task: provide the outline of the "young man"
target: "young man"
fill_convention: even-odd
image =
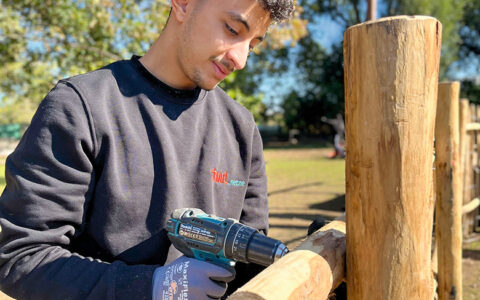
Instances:
[[[231,99],[216,85],[231,72],[244,67],[250,50],[262,41],[270,23],[288,18],[293,10],[292,1],[241,0],[235,1],[213,0],[172,0],[171,16],[162,34],[143,57],[114,63],[99,70],[60,81],[42,102],[16,150],[7,158],[6,169],[7,185],[0,200],[0,288],[16,299],[173,299],[194,299],[219,298],[225,293],[226,285],[234,276],[232,271],[207,263],[184,257],[171,246],[164,228],[171,212],[177,208],[194,207],[219,216],[237,219],[266,233],[268,228],[265,167],[263,159],[261,138],[250,113]]]

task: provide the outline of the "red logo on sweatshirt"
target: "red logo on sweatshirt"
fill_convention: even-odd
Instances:
[[[223,173],[219,172],[214,168],[211,170],[212,176],[212,180],[217,183],[229,184],[228,183],[227,179],[228,177],[228,173],[226,172]]]
[[[227,171],[223,172],[224,173],[217,171],[214,167],[211,171],[212,175],[212,181],[216,183],[224,184],[232,186],[245,186],[245,181],[241,180],[228,180],[228,173]]]

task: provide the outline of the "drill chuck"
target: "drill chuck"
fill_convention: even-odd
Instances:
[[[264,266],[268,266],[286,254],[289,250],[281,242],[263,235],[253,228],[238,223],[234,223],[231,227],[227,235],[225,243],[225,256],[233,260],[248,263],[256,263]]]
[[[268,266],[288,253],[288,249],[282,242],[263,235],[256,229],[242,224],[234,219],[226,219],[204,213],[201,209],[176,209],[172,214],[172,218],[167,223],[168,236],[176,248],[187,256],[222,264],[228,264],[232,265],[237,261],[248,263],[256,263],[264,266]]]

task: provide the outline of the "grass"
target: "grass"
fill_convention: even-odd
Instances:
[[[480,241],[475,241],[477,242],[473,242],[469,244],[465,247],[465,249],[473,251],[479,251],[480,253]]]
[[[270,216],[270,235],[283,241],[290,247],[297,245],[306,234],[309,225],[316,217],[321,216],[327,219],[332,219],[341,214],[343,210],[345,189],[344,178],[344,160],[327,158],[330,149],[320,148],[303,149],[299,148],[281,148],[276,149],[265,149],[265,155],[268,184]]]

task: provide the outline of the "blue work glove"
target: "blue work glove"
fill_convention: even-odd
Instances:
[[[195,259],[182,256],[169,264],[158,268],[154,271],[153,282],[153,300],[192,300],[217,299],[223,296],[227,289],[227,283],[234,279],[236,273],[232,267],[229,271],[225,268],[209,263]]]

